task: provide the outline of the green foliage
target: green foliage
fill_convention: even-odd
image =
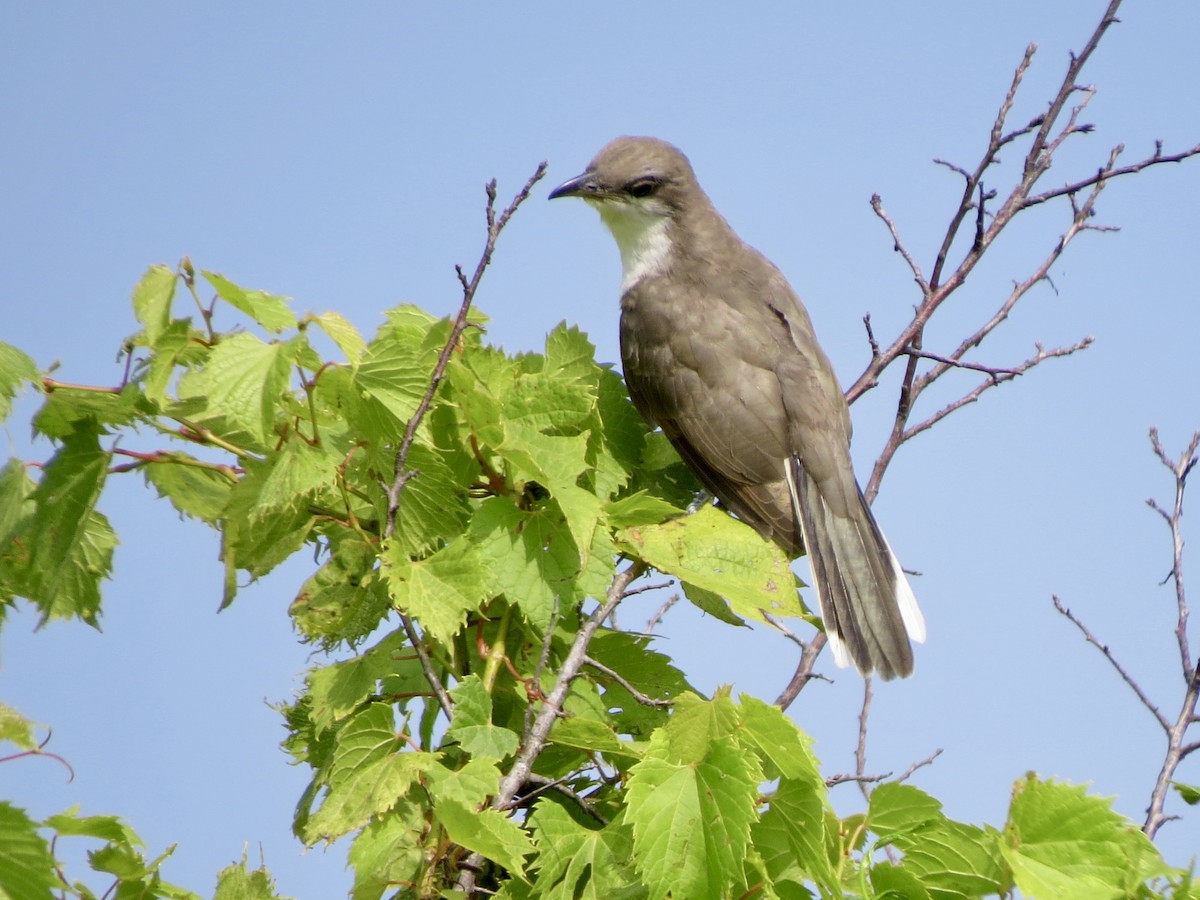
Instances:
[[[89,899],[97,896],[84,882],[72,880],[55,857],[52,847],[67,840],[83,839],[98,845],[88,853],[90,868],[109,884],[108,893],[120,897],[165,898],[172,900],[200,900],[197,895],[162,880],[158,870],[175,849],[171,848],[153,859],[145,858],[141,838],[119,819],[111,816],[81,816],[73,809],[39,822],[34,821],[22,810],[0,801],[0,884],[0,895],[13,900],[43,900],[53,894]],[[272,896],[268,894],[229,894],[228,896]]]
[[[439,896],[461,881],[467,861],[477,884],[508,898],[976,897],[1020,892],[1029,897],[1137,897],[1190,895],[1186,876],[1169,868],[1141,832],[1080,788],[1030,777],[1017,783],[1007,823],[1000,830],[951,821],[935,799],[908,785],[882,784],[864,813],[842,817],[834,810],[809,739],[780,710],[750,696],[701,696],[647,638],[602,624],[582,646],[590,615],[611,592],[621,557],[678,578],[690,600],[721,621],[808,616],[786,557],[747,527],[712,507],[684,516],[697,485],[661,435],[647,434],[617,375],[594,362],[594,349],[580,331],[562,324],[547,336],[543,353],[509,355],[485,344],[477,327],[461,330],[414,307],[395,308],[369,341],[337,313],[297,316],[283,299],[204,272],[216,302],[203,303],[191,264],[177,272],[152,266],[133,292],[133,310],[142,330],[128,339],[129,375],[115,387],[71,385],[40,377],[27,355],[0,343],[0,413],[28,382],[45,395],[34,424],[55,449],[39,468],[12,459],[0,472],[0,604],[27,599],[45,620],[75,618],[96,625],[116,537],[100,509],[107,480],[137,471],[173,508],[219,532],[226,577],[221,606],[235,601],[239,582],[265,574],[297,552],[315,553],[318,561],[290,607],[298,634],[340,658],[307,672],[303,693],[280,709],[290,731],[284,746],[312,775],[295,813],[294,832],[306,844],[350,838],[354,899]],[[93,895],[82,883],[63,884],[51,851],[50,838],[95,840],[91,868],[116,881],[116,896],[193,896],[158,879],[163,855],[147,861],[137,836],[118,819],[65,813],[38,823],[17,808],[0,803],[0,896]],[[219,874],[218,898],[273,898],[271,879],[241,863]],[[31,723],[0,704],[0,736],[24,753],[38,752]],[[539,735],[533,722],[557,689],[562,708]],[[179,292],[195,297],[200,318],[183,316]],[[432,378],[441,351],[451,348],[440,384]],[[402,482],[389,511],[398,457]],[[340,358],[322,358],[328,338]],[[418,421],[432,383],[439,389]],[[520,783],[501,786],[516,766]],[[1196,789],[1176,786],[1190,803]]]

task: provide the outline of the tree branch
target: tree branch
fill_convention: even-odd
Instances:
[[[1196,720],[1197,703],[1200,698],[1200,663],[1194,662],[1190,652],[1187,629],[1189,614],[1183,571],[1183,541],[1181,527],[1184,497],[1188,475],[1197,464],[1200,447],[1200,430],[1194,433],[1189,444],[1177,461],[1170,459],[1163,448],[1156,428],[1152,428],[1149,433],[1153,451],[1160,461],[1172,474],[1174,482],[1174,501],[1167,519],[1172,543],[1172,566],[1170,575],[1175,587],[1177,618],[1175,631],[1185,690],[1179,714],[1168,730],[1168,748],[1152,793],[1143,830],[1151,839],[1169,818],[1164,813],[1165,800],[1176,769],[1185,757],[1196,748],[1197,743],[1185,744],[1186,732]],[[1150,505],[1157,509],[1157,505],[1150,501]]]
[[[1200,742],[1185,743],[1188,729],[1200,719],[1196,713],[1200,692],[1200,665],[1193,662],[1189,647],[1187,629],[1189,614],[1183,574],[1183,544],[1181,524],[1187,477],[1197,463],[1200,449],[1200,431],[1196,432],[1178,460],[1172,460],[1163,449],[1156,429],[1152,428],[1149,433],[1153,451],[1160,461],[1172,474],[1174,482],[1174,500],[1168,512],[1151,499],[1146,503],[1164,518],[1171,534],[1172,548],[1172,567],[1168,576],[1175,584],[1177,619],[1175,633],[1185,688],[1180,710],[1173,722],[1166,717],[1113,655],[1108,646],[1097,639],[1076,615],[1064,606],[1056,594],[1053,598],[1054,607],[1078,628],[1088,642],[1097,647],[1162,728],[1167,739],[1167,747],[1161,768],[1152,791],[1142,831],[1152,840],[1163,824],[1177,817],[1164,814],[1165,801],[1175,772],[1183,759],[1200,746]]]
[[[470,282],[465,279],[460,266],[456,268],[463,291],[463,299],[446,343],[440,353],[426,390],[407,426],[395,458],[393,481],[384,487],[388,500],[387,518],[383,536],[386,541],[395,531],[402,492],[408,481],[417,475],[417,471],[408,469],[407,460],[420,425],[430,408],[451,357],[468,324],[468,314],[483,275],[491,260],[498,237],[514,212],[529,195],[531,189],[545,174],[547,163],[542,162],[497,220],[494,211],[496,184],[494,179],[486,185],[487,240]],[[452,716],[453,708],[449,695],[411,618],[401,610],[399,616],[407,638],[416,653],[423,672],[442,711],[448,718]]]
[[[1063,604],[1058,595],[1052,595],[1052,601],[1057,611],[1074,624],[1086,640],[1100,651],[1143,705],[1154,717],[1164,731],[1169,733],[1171,725],[1165,716],[1147,695],[1135,679],[1129,674],[1115,657],[1107,644],[1099,640],[1077,616]]]
[[[670,700],[661,700],[652,698],[641,692],[616,671],[585,655],[583,663],[593,668],[615,681],[629,693],[640,704],[651,707],[664,708],[671,708],[675,703]]]
[[[535,761],[544,748],[550,731],[569,692],[570,685],[587,659],[587,650],[591,640],[601,625],[618,606],[631,583],[647,571],[647,565],[638,559],[615,576],[604,601],[584,622],[558,672],[554,685],[525,736],[516,758],[508,772],[501,781],[498,793],[492,798],[491,809],[506,810],[521,787],[527,781]],[[463,863],[457,882],[457,889],[470,896],[474,888],[477,873],[484,860],[483,854],[475,852]]]

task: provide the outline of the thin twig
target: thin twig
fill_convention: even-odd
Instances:
[[[1024,207],[1028,208],[1062,196],[1070,196],[1102,181],[1106,181],[1123,175],[1134,174],[1152,166],[1167,163],[1177,163],[1194,156],[1200,155],[1200,143],[1179,153],[1163,155],[1160,150],[1153,155],[1134,163],[1108,170],[1100,169],[1091,177],[1028,197],[1024,203]]]
[[[680,594],[676,593],[668,597],[658,608],[647,622],[645,628],[645,633],[650,634],[660,624],[665,615],[680,599]]]
[[[615,681],[629,693],[639,703],[646,706],[660,708],[671,708],[674,704],[673,700],[660,700],[652,698],[641,692],[616,671],[585,655],[583,662]]]
[[[1184,497],[1188,476],[1197,464],[1200,447],[1200,430],[1194,433],[1189,444],[1177,461],[1170,459],[1162,447],[1157,430],[1152,428],[1149,433],[1152,447],[1159,460],[1172,474],[1174,482],[1174,500],[1167,520],[1172,540],[1172,565],[1170,578],[1174,581],[1177,610],[1176,637],[1185,689],[1180,711],[1175,721],[1167,731],[1168,747],[1152,793],[1143,830],[1152,839],[1163,824],[1173,818],[1164,813],[1165,801],[1176,770],[1185,758],[1200,746],[1200,742],[1185,743],[1186,732],[1197,719],[1196,712],[1200,696],[1200,663],[1193,663],[1189,646],[1187,628],[1189,617],[1183,570],[1183,540],[1181,528]]]
[[[527,777],[527,783],[537,785],[534,789],[515,797],[509,804],[507,808],[512,809],[526,804],[537,795],[548,790],[552,790],[565,796],[572,800],[583,812],[603,826],[607,826],[610,822],[607,818],[597,811],[593,804],[586,798],[565,785],[565,779],[550,779],[532,772]]]
[[[407,469],[407,459],[419,427],[429,409],[442,380],[451,356],[468,324],[468,314],[484,273],[491,261],[498,237],[517,208],[527,199],[532,188],[545,174],[547,164],[544,160],[497,219],[494,211],[496,184],[494,179],[486,185],[487,202],[485,212],[488,227],[485,246],[472,277],[468,282],[460,266],[455,268],[463,291],[463,299],[446,343],[441,350],[427,388],[407,426],[396,455],[393,481],[386,489],[388,500],[388,511],[385,535],[389,536],[394,532],[401,494],[405,485],[417,472]]]
[[[977,401],[984,392],[1018,377],[1045,360],[1068,356],[1085,349],[1094,342],[1094,338],[1088,336],[1069,346],[1046,349],[1038,344],[1034,355],[1007,372],[997,371],[993,376],[981,382],[971,391],[932,414],[924,420],[905,429],[901,436],[903,442],[928,429],[951,413],[964,406]]]
[[[493,797],[491,808],[499,810],[506,809],[527,779],[537,758],[544,748],[550,731],[569,692],[571,684],[586,660],[589,643],[601,625],[616,608],[624,597],[629,585],[647,571],[647,564],[637,559],[614,577],[603,603],[585,620],[577,633],[571,648],[558,670],[554,686],[546,697],[531,727],[526,734],[513,764],[500,783],[499,792]],[[475,851],[462,863],[457,882],[457,889],[470,896],[474,888],[477,873],[484,860],[484,855]]]
[[[451,357],[468,325],[468,314],[484,273],[491,260],[499,235],[514,212],[529,195],[531,189],[545,174],[547,163],[542,162],[497,220],[494,211],[496,184],[494,178],[486,187],[487,240],[472,279],[468,283],[458,266],[458,276],[463,288],[463,299],[449,336],[438,357],[426,391],[409,421],[395,457],[394,476],[390,485],[383,485],[389,502],[383,538],[390,538],[395,531],[403,488],[418,472],[407,467],[407,460],[420,425],[430,409]],[[417,656],[423,672],[443,713],[448,717],[452,716],[453,708],[449,695],[433,664],[427,648],[411,617],[401,610],[400,618],[407,637]]]
[[[912,272],[914,280],[922,292],[923,296],[927,298],[931,292],[930,285],[923,275],[919,266],[901,239],[894,223],[887,212],[883,209],[881,197],[877,194],[873,194],[870,203],[873,211],[885,224],[893,238],[893,251],[900,253]]]
[[[807,683],[816,678],[825,678],[813,673],[813,668],[818,657],[827,642],[827,635],[823,632],[819,632],[805,647],[794,673],[789,682],[775,700],[775,705],[779,706],[782,710],[786,710],[796,698]]]
[[[867,781],[863,779],[866,769],[866,751],[869,715],[873,696],[873,678],[869,675],[865,675],[863,681],[863,697],[859,717],[858,735],[855,753],[855,773],[858,778],[858,785],[865,799],[869,801],[870,795]]]
[[[1136,681],[1124,668],[1111,651],[1108,645],[1099,640],[1071,610],[1065,606],[1056,593],[1051,597],[1056,610],[1074,624],[1086,640],[1100,651],[1115,670],[1135,694],[1146,709],[1152,714],[1163,730],[1169,732],[1171,726],[1165,715],[1161,712]]]
[[[923,759],[913,763],[896,779],[895,783],[902,783],[912,776],[918,770],[923,767],[931,765],[943,752],[943,748],[938,748],[928,756]]]
[[[542,648],[530,682],[540,691],[542,675],[548,663],[552,648],[554,633],[557,625],[559,614],[559,597],[557,592],[554,596],[550,620],[544,634]],[[532,704],[528,704],[525,709],[524,718],[524,732],[527,733],[530,729],[532,724],[533,708]]]

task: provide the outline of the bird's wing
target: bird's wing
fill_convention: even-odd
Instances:
[[[702,483],[734,513],[796,555],[802,546],[780,462],[787,455],[788,425],[775,367],[778,339],[770,334],[778,325],[756,317],[705,292],[706,288],[682,290],[675,284],[667,295],[653,280],[632,290],[625,298],[621,334],[625,375],[632,399],[644,417],[658,425]]]

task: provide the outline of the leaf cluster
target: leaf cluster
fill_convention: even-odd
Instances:
[[[440,896],[464,880],[501,897],[972,897],[1020,890],[1028,896],[1159,896],[1191,897],[1188,877],[1168,868],[1142,834],[1082,789],[1030,778],[1017,784],[1008,824],[1001,830],[953,822],[930,796],[907,785],[882,785],[863,814],[837,815],[807,738],[780,710],[752,697],[701,696],[647,637],[603,625],[567,671],[582,625],[613,588],[621,558],[675,577],[694,604],[732,625],[773,616],[807,617],[788,558],[745,526],[711,506],[685,516],[697,486],[660,434],[647,433],[615,371],[594,362],[594,349],[579,330],[561,324],[538,353],[508,354],[483,342],[481,316],[464,332],[412,305],[392,309],[369,341],[337,313],[296,316],[284,298],[244,288],[184,261],[178,270],[152,266],[132,293],[139,331],[125,341],[126,373],[113,387],[69,384],[44,376],[24,353],[0,343],[0,413],[27,382],[45,395],[33,425],[56,449],[38,466],[11,459],[0,473],[0,609],[25,598],[48,620],[74,618],[96,624],[117,538],[100,508],[107,479],[136,472],[181,514],[216,530],[224,571],[221,607],[235,601],[239,585],[305,550],[318,561],[289,607],[297,633],[333,658],[308,671],[301,694],[279,707],[288,729],[285,749],[312,774],[294,817],[294,831],[307,845],[350,837],[355,899]],[[92,867],[138,885],[137,896],[192,896],[157,880],[158,864],[135,853],[136,836],[116,820],[60,816],[40,823],[5,805],[0,848],[24,862],[0,891],[23,898],[43,889],[92,896],[60,875],[45,832],[106,840]],[[223,872],[217,895],[272,896],[269,879],[242,866]],[[32,751],[32,729],[17,713],[5,710],[2,738]],[[567,690],[548,734],[538,738],[531,724],[558,686]],[[427,414],[420,417],[436,361],[449,341],[453,353]],[[529,761],[529,776],[509,798],[498,787],[519,757]],[[388,528],[389,497],[399,474],[404,478],[393,530]]]

